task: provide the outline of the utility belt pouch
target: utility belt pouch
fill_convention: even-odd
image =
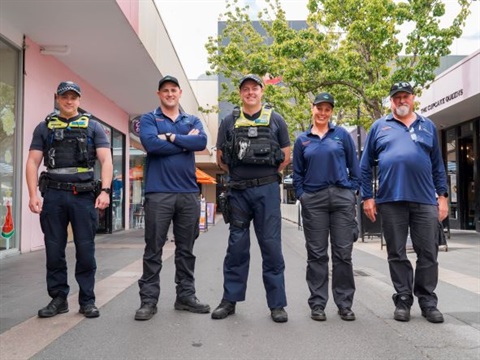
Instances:
[[[219,209],[222,213],[224,220],[226,224],[230,223],[231,219],[231,208],[229,200],[226,192],[221,192],[218,198],[218,205]]]
[[[101,192],[102,184],[101,180],[94,180],[94,189],[95,197],[97,197],[99,196]]]
[[[43,197],[46,190],[48,186],[48,176],[46,172],[41,172],[39,179],[38,186],[39,186],[39,190],[42,196]]]

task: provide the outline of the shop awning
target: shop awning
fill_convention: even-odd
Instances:
[[[203,171],[197,168],[196,167],[196,172],[197,182],[201,184],[216,184],[216,182],[214,178]]]

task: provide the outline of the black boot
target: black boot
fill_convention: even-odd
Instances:
[[[230,315],[235,314],[235,310],[236,304],[235,302],[231,302],[226,300],[222,300],[218,307],[213,311],[211,315],[212,319],[223,319],[229,316]]]

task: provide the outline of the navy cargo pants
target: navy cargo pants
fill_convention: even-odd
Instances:
[[[356,197],[352,190],[333,186],[313,193],[304,193],[301,197],[303,225],[308,258],[307,263],[306,279],[311,294],[308,300],[309,306],[313,308],[318,305],[325,309],[328,299],[329,271],[328,261],[329,263],[328,247],[330,238],[332,261],[332,290],[334,301],[338,308],[352,308],[355,288],[352,260],[353,243],[358,239],[358,229],[355,217],[355,209]]]
[[[45,242],[47,277],[46,275],[48,293],[53,298],[58,297],[67,298],[70,288],[68,284],[67,263],[65,253],[67,242],[67,227],[71,222],[76,253],[75,277],[79,286],[79,305],[93,304],[95,300],[94,289],[96,268],[94,239],[98,225],[98,215],[94,206],[95,202],[95,195],[92,191],[75,194],[71,191],[58,190],[49,188],[44,192],[44,200],[40,220]]]
[[[409,307],[413,304],[413,295],[417,296],[420,308],[437,307],[438,298],[434,291],[438,282],[438,210],[436,206],[409,202],[400,201],[379,204],[378,209],[382,219],[382,226],[386,242],[391,279],[396,292],[393,296],[394,303],[402,302]],[[406,244],[409,229],[414,249],[417,255],[415,272],[406,252]]]
[[[285,290],[284,271],[285,267],[281,242],[281,220],[279,183],[275,182],[265,185],[248,188],[243,190],[231,189],[229,195],[232,211],[232,219],[230,223],[230,232],[227,251],[224,261],[224,292],[223,299],[233,302],[245,300],[250,258],[250,221],[253,220],[254,228],[262,256],[263,281],[266,293],[268,307],[271,309],[283,307],[287,305]]]
[[[145,249],[143,259],[143,273],[138,282],[140,290],[139,292],[142,303],[157,303],[160,295],[160,273],[163,264],[162,259],[163,247],[167,239],[167,233],[171,222],[173,221],[173,231],[175,242],[175,278],[177,298],[191,297],[195,295],[195,285],[194,272],[196,258],[193,253],[194,243],[199,234],[199,226],[200,206],[197,193],[147,193],[145,197]]]

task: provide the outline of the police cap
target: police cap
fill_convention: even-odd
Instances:
[[[59,84],[57,88],[57,95],[62,95],[67,92],[70,91],[72,91],[78,94],[78,96],[81,96],[81,91],[79,86],[75,83],[71,81],[64,81]]]

